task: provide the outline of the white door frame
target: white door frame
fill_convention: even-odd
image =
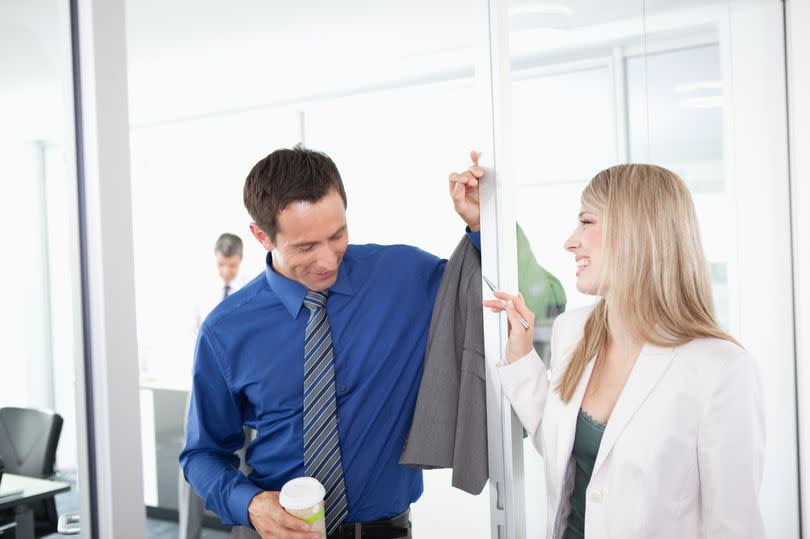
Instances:
[[[785,2],[786,12],[786,44],[788,83],[788,113],[790,128],[789,136],[791,176],[794,306],[795,315],[794,330],[796,345],[796,375],[798,418],[800,506],[803,537],[810,537],[810,421],[810,331],[810,284],[807,277],[810,271],[810,103],[806,100],[810,92],[810,64],[806,61],[810,50],[810,3],[803,0],[789,0]],[[801,281],[800,275],[804,275],[804,282]]]
[[[796,393],[793,300],[793,287],[790,263],[792,252],[790,233],[790,185],[788,159],[788,124],[786,96],[784,10],[780,0],[752,0],[729,3],[728,34],[721,41],[721,55],[728,70],[723,78],[731,82],[725,103],[730,113],[727,119],[728,134],[724,151],[728,189],[735,203],[733,222],[736,234],[735,271],[729,275],[729,292],[736,300],[732,302],[731,329],[758,361],[766,400],[765,414],[767,434],[764,472],[760,500],[769,537],[797,537],[799,533],[799,493],[796,421]]]
[[[130,178],[125,11],[125,0],[70,0],[73,58],[75,153],[78,195],[84,353],[77,368],[77,405],[80,475],[82,536],[90,538],[123,537],[144,537],[146,533],[142,483],[138,380],[139,374],[136,336]]]
[[[480,186],[482,272],[505,290],[517,290],[517,272],[514,191],[511,174],[511,65],[509,49],[508,0],[484,0],[479,4],[477,24],[473,30],[476,35],[482,36],[481,45],[476,52],[475,79],[477,94],[475,116],[481,119],[481,130],[477,137],[480,158],[479,163],[488,172]],[[523,478],[522,429],[500,387],[495,366],[501,359],[508,335],[505,316],[496,317],[484,315],[486,375],[491,538],[496,539],[524,539],[525,533]],[[486,298],[490,290],[481,282]]]

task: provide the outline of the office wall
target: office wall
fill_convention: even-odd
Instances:
[[[0,146],[4,170],[0,200],[0,209],[8,247],[4,256],[0,278],[1,282],[7,283],[6,296],[1,312],[3,333],[2,340],[9,345],[3,360],[3,375],[0,379],[0,405],[30,406],[47,408],[52,405],[50,362],[50,317],[48,301],[46,245],[42,166],[40,147],[34,143],[17,143]]]

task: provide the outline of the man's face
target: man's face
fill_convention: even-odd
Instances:
[[[242,259],[240,255],[226,256],[220,252],[216,252],[215,255],[219,275],[224,284],[230,284],[237,276]]]
[[[320,291],[328,289],[336,282],[340,263],[348,245],[348,234],[346,222],[345,208],[342,199],[336,190],[330,190],[324,197],[316,202],[295,202],[286,207],[278,216],[278,231],[274,242],[270,242],[269,238],[253,223],[250,229],[267,250],[271,251],[273,269],[280,274],[303,285],[309,290]]]

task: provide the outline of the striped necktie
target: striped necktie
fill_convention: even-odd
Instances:
[[[334,353],[331,330],[326,309],[327,291],[308,291],[303,304],[311,311],[305,334],[304,391],[304,419],[303,426],[305,475],[319,479],[326,489],[325,507],[327,533],[331,534],[346,518],[348,511],[337,425],[338,421],[335,396]]]

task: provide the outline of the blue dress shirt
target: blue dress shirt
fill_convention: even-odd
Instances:
[[[251,527],[247,509],[253,497],[263,490],[278,491],[287,480],[304,475],[303,434],[303,393],[304,335],[309,313],[303,305],[306,287],[273,271],[268,253],[266,271],[220,303],[202,323],[197,343],[186,445],[179,458],[188,481],[225,524]],[[326,303],[333,336],[338,427],[349,513],[346,522],[364,522],[396,516],[420,497],[423,487],[421,471],[397,464],[410,426],[422,374],[425,349],[433,306],[446,261],[411,246],[349,245]],[[239,470],[235,451],[244,446],[243,424],[258,431],[245,456],[253,472],[246,478]],[[469,238],[480,249],[480,234],[468,232]]]

